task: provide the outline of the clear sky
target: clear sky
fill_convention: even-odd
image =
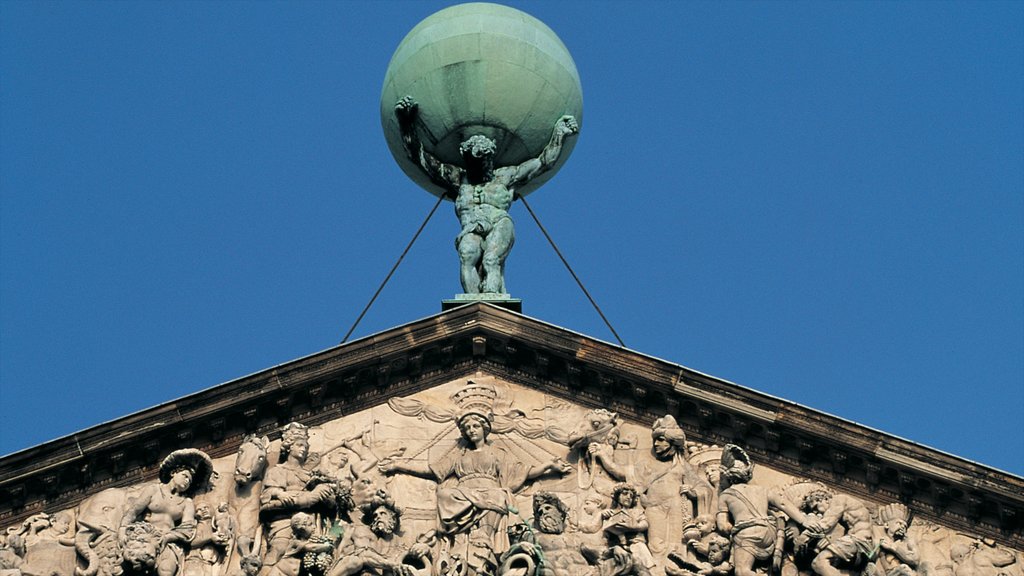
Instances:
[[[628,347],[1000,469],[1024,475],[1024,4],[1017,2],[564,2],[511,2],[547,23],[568,46],[581,74],[585,109],[578,145],[562,172],[528,199]],[[350,327],[435,201],[406,178],[390,156],[380,130],[379,97],[388,60],[406,32],[445,2],[17,2],[0,2],[0,454],[10,453],[335,345]],[[432,221],[354,335],[363,336],[434,314],[459,288],[453,239],[459,228],[448,203]],[[515,205],[517,240],[508,263],[507,285],[530,316],[605,340],[614,340],[520,204]]]

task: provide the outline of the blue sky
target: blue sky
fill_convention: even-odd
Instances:
[[[581,75],[585,109],[578,144],[562,172],[528,199],[628,347],[1018,475],[1024,472],[1024,4],[1009,2],[665,2],[565,2],[510,2],[547,23],[569,47]],[[390,55],[415,23],[447,4],[436,2],[3,2],[0,10],[0,455],[21,449],[335,345],[348,330],[435,200],[406,179],[389,154],[380,129],[379,96]],[[434,314],[459,288],[453,240],[458,228],[450,203],[439,211],[355,333],[356,338]],[[614,340],[520,204],[515,206],[516,244],[508,262],[507,285],[530,316],[602,339]]]

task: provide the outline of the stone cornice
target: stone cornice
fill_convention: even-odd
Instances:
[[[667,412],[675,415],[692,440],[707,443],[733,442],[746,447],[755,461],[793,475],[819,480],[875,503],[904,502],[920,517],[1016,547],[1024,547],[1024,479],[670,363],[485,304],[472,304],[286,363],[0,459],[0,526],[16,523],[34,512],[66,509],[99,490],[154,478],[159,460],[176,448],[197,447],[216,457],[234,453],[244,433],[276,434],[279,427],[292,420],[314,425],[481,370],[591,407],[610,407],[626,417],[646,424]]]

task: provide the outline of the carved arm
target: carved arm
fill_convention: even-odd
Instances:
[[[409,96],[405,96],[396,103],[395,110],[403,145],[407,156],[423,170],[434,183],[446,189],[450,196],[454,197],[462,180],[462,169],[452,165],[444,163],[425,150],[416,133],[414,122],[418,112],[418,104]]]

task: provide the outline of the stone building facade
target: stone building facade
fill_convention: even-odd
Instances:
[[[281,575],[512,576],[1024,576],[1024,479],[955,457],[657,359],[610,345],[491,305],[472,304],[300,359],[0,459],[0,576],[157,574],[161,576]]]

